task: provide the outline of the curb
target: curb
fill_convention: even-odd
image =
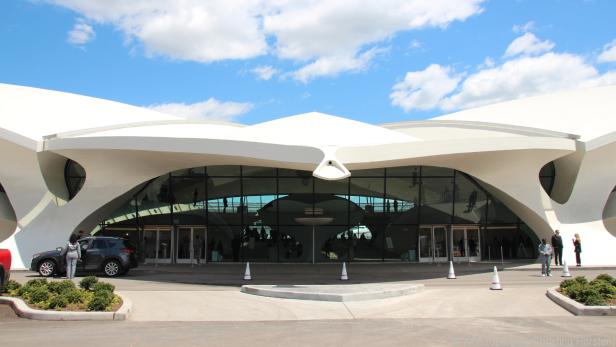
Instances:
[[[564,295],[559,293],[556,289],[560,287],[555,287],[547,289],[546,295],[553,301],[568,311],[572,313],[577,316],[616,316],[616,306],[587,306],[577,302]]]
[[[404,296],[414,294],[424,290],[424,284],[414,284],[393,289],[360,291],[349,293],[342,293],[328,292],[326,288],[318,292],[309,292],[298,290],[293,290],[293,287],[283,288],[276,288],[276,286],[264,285],[242,285],[240,292],[248,294],[275,298],[288,299],[339,302],[361,301],[390,298]],[[301,288],[312,287],[309,285],[299,286]]]
[[[36,320],[59,321],[117,321],[126,320],[132,311],[132,302],[122,294],[116,293],[122,300],[122,305],[116,312],[85,312],[63,311],[41,310],[30,308],[21,298],[5,297],[0,297],[0,304],[5,304],[10,306],[19,317]]]

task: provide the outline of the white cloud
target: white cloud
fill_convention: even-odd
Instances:
[[[72,29],[68,34],[67,38],[67,42],[76,45],[83,45],[95,38],[95,32],[91,25],[88,24],[82,19],[77,20]]]
[[[516,33],[524,33],[532,31],[535,29],[535,25],[534,21],[530,21],[526,23],[519,25],[514,25],[512,29],[513,32]]]
[[[534,34],[527,32],[510,43],[504,55],[506,57],[511,57],[522,54],[530,55],[535,54],[539,54],[550,51],[555,47],[554,43],[548,40],[540,41]]]
[[[154,0],[45,0],[51,3],[66,7],[95,22],[112,25],[126,36],[128,42],[140,42],[149,56],[161,55],[174,59],[195,61],[205,63],[229,59],[248,59],[263,55],[271,54],[281,59],[288,59],[305,65],[292,75],[303,81],[319,76],[331,76],[347,71],[361,70],[369,63],[365,59],[371,57],[362,53],[382,44],[398,32],[428,27],[446,27],[454,21],[462,21],[483,11],[481,5],[486,0],[380,0],[233,0],[184,0],[180,1]],[[272,48],[267,42],[273,42]]]
[[[231,121],[236,117],[247,112],[253,108],[253,104],[249,103],[229,102],[222,102],[213,98],[208,99],[208,100],[191,104],[179,103],[156,104],[154,105],[148,106],[148,108],[161,112],[177,116],[188,119],[199,120],[210,120]]]
[[[602,63],[607,62],[616,62],[616,39],[611,42],[605,45],[602,52],[598,57],[597,61]]]
[[[581,55],[562,53],[548,52],[540,55],[518,55],[497,65],[485,63],[479,66],[478,70],[462,77],[451,68],[433,64],[424,70],[407,73],[404,81],[394,85],[390,97],[393,105],[408,111],[416,109],[428,109],[455,110],[469,108],[519,98],[565,90],[616,84],[616,70],[601,73]]]
[[[550,52],[538,57],[522,57],[506,62],[499,66],[479,71],[469,76],[461,83],[459,91],[441,100],[439,104],[440,108],[447,110],[467,108],[513,99],[568,89],[572,89],[597,84],[598,72],[593,66],[587,64],[582,57],[570,54],[559,54]]]
[[[269,80],[275,75],[279,74],[280,71],[278,70],[272,66],[259,66],[255,68],[250,71],[255,74],[259,79],[264,80]]]
[[[360,54],[356,57],[351,54],[343,54],[335,56],[326,56],[318,58],[317,60],[291,73],[292,77],[302,82],[306,83],[317,77],[328,76],[335,76],[346,71],[358,72],[366,69],[374,57],[387,51],[387,48],[371,48],[371,49]]]
[[[414,109],[425,110],[437,107],[444,97],[455,89],[462,77],[452,75],[451,69],[447,67],[443,67],[437,64],[432,64],[424,70],[413,72],[408,72],[403,80],[393,86],[393,90],[390,96],[393,105],[401,107],[406,111],[410,111]]]

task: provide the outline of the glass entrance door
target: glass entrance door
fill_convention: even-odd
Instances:
[[[177,228],[176,252],[177,256],[176,262],[181,263],[198,264],[204,260],[205,250],[205,240],[207,239],[206,228],[200,227],[183,226]]]
[[[145,263],[152,263],[156,264],[161,263],[171,263],[172,255],[172,246],[173,235],[169,226],[146,226],[144,229]]]
[[[447,230],[446,226],[438,225],[429,225],[425,226],[421,226],[419,233],[419,262],[443,262],[447,261]]]
[[[480,261],[481,258],[480,253],[480,237],[479,228],[476,226],[455,226],[453,229],[453,257],[454,261]]]

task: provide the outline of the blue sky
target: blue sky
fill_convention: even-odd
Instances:
[[[376,124],[405,120],[423,119],[485,104],[562,90],[616,84],[616,1],[550,0],[456,0],[446,1],[384,0],[380,1],[320,0],[151,1],[141,0],[5,0],[0,3],[0,82],[65,91],[149,107],[191,118],[228,120],[250,124],[308,111],[319,111]]]

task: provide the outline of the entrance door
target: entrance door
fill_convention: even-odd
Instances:
[[[447,227],[440,225],[428,225],[426,226],[421,226],[419,233],[419,262],[447,262]]]
[[[454,261],[480,261],[481,258],[480,253],[480,237],[479,228],[476,226],[455,226],[453,229],[453,257]]]
[[[166,226],[146,226],[144,229],[145,263],[171,263],[172,255],[173,251],[172,246],[173,242],[173,234],[170,227]]]
[[[176,244],[177,263],[199,263],[204,260],[205,252],[204,248],[207,237],[206,232],[206,228],[200,227],[183,226],[178,228]]]

